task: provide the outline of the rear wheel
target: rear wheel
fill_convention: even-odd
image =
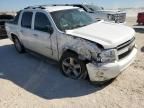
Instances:
[[[85,62],[79,59],[77,54],[76,54],[72,52],[68,52],[64,54],[61,59],[60,62],[61,69],[64,75],[70,78],[75,79],[85,79],[87,77],[87,73],[86,66]]]
[[[24,47],[21,43],[18,38],[14,38],[14,45],[16,49],[19,53],[24,53],[25,51]]]

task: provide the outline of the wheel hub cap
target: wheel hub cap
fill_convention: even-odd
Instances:
[[[81,74],[81,67],[77,60],[71,57],[67,58],[63,61],[62,67],[64,72],[67,76],[68,76],[72,78],[76,78],[80,76]]]

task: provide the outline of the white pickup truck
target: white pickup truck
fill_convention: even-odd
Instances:
[[[29,7],[24,9],[19,12],[14,21],[6,23],[6,27],[7,33],[9,37],[14,43],[15,47],[19,53],[23,53],[27,49],[31,50],[45,56],[53,59],[59,61],[63,74],[71,78],[76,79],[83,79],[89,77],[90,81],[94,82],[98,82],[107,81],[116,77],[125,69],[132,63],[135,58],[137,51],[135,44],[135,36],[134,38],[135,33],[133,29],[129,27],[122,25],[112,23],[103,21],[99,21],[95,22],[83,11],[77,7],[69,6],[42,6],[38,7]]]

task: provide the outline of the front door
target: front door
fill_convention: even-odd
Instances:
[[[48,57],[51,57],[52,55],[52,40],[51,42],[52,35],[49,33],[48,28],[49,26],[50,28],[51,24],[49,20],[47,15],[44,13],[40,12],[36,12],[35,14],[33,27],[32,42],[28,43],[32,46],[33,46],[33,49],[37,52]]]

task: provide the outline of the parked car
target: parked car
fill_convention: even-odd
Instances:
[[[6,37],[7,34],[5,28],[5,23],[6,21],[10,21],[14,19],[14,16],[6,14],[0,14],[0,37]]]
[[[81,8],[87,12],[94,20],[100,20],[104,19],[102,20],[118,23],[125,23],[126,19],[126,12],[118,10],[106,10],[102,7],[101,7],[95,5],[81,4],[60,4],[61,5],[68,6],[72,6]],[[53,6],[59,6],[59,4],[56,4]]]
[[[27,49],[31,50],[47,57],[49,57],[57,61],[59,61],[61,69],[64,75],[73,79],[84,79],[88,76],[92,82],[106,81],[112,79],[116,77],[125,69],[132,63],[135,58],[137,51],[135,44],[135,36],[134,38],[135,33],[133,29],[129,27],[122,25],[101,21],[94,22],[85,12],[80,9],[76,7],[70,6],[42,6],[40,7],[29,7],[19,12],[14,21],[9,23],[6,23],[6,27],[7,33],[9,37],[14,43],[16,49],[19,53],[23,53]]]
[[[138,13],[137,19],[137,23],[140,25],[144,25],[144,12],[139,12],[141,13]]]

